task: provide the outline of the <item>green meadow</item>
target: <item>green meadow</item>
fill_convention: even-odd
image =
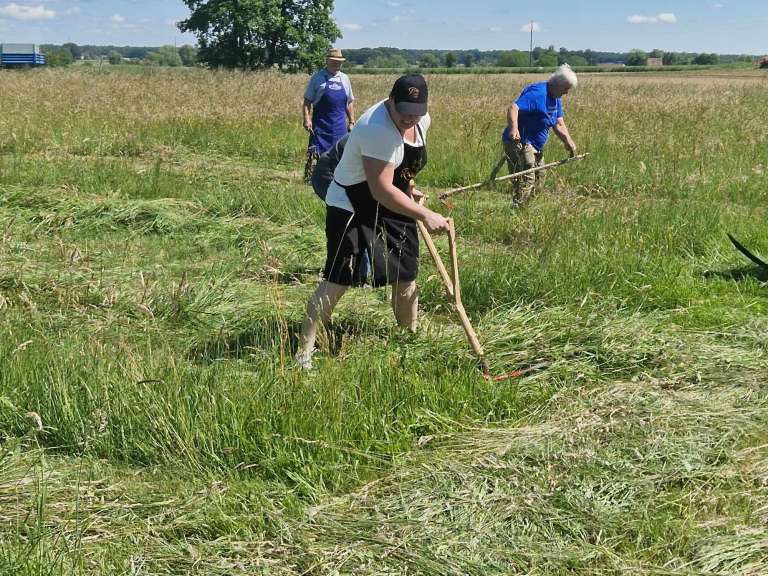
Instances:
[[[291,364],[306,300],[314,288],[325,257],[324,206],[301,180],[306,139],[299,112],[306,76],[202,71],[112,70],[0,72],[0,575],[335,575],[339,574],[722,575],[756,576],[768,573],[768,275],[732,248],[727,232],[768,260],[768,75],[755,71],[700,71],[684,74],[585,74],[564,102],[566,122],[585,160],[546,173],[539,196],[523,209],[513,209],[508,183],[454,196],[450,207],[436,201],[440,190],[484,180],[499,157],[506,108],[534,75],[431,75],[429,165],[416,182],[434,208],[455,218],[463,299],[495,375],[538,364],[540,369],[499,383],[483,379],[436,271],[424,249],[420,279],[422,322],[416,335],[397,330],[383,289],[347,293],[321,341],[314,372],[303,373]],[[393,75],[353,75],[357,113],[387,96]],[[544,159],[564,159],[563,146],[552,136]]]

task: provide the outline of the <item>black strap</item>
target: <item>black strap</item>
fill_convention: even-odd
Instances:
[[[417,130],[422,141],[422,146],[426,146],[426,144],[424,136],[421,128],[419,123],[417,123],[416,126]]]

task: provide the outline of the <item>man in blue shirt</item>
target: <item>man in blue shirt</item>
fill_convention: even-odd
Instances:
[[[571,137],[563,118],[563,111],[561,97],[577,86],[577,77],[567,64],[562,64],[547,82],[534,83],[525,87],[517,99],[509,108],[507,114],[508,125],[502,135],[507,162],[510,173],[518,172],[541,165],[543,158],[543,150],[548,138],[550,127],[563,143],[572,158],[576,153],[576,146]],[[538,173],[533,173],[513,180],[513,203],[519,206],[531,199],[535,193]]]
[[[307,164],[305,168],[305,180],[309,182],[314,164],[319,156],[328,150],[350,130],[355,123],[353,103],[354,97],[349,77],[340,71],[344,60],[340,49],[330,49],[327,54],[325,68],[317,72],[311,77],[304,94],[303,107],[303,126],[310,135],[307,153]]]

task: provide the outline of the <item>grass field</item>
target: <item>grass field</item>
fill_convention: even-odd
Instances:
[[[339,574],[768,575],[768,276],[732,249],[726,231],[768,258],[768,76],[757,72],[586,76],[565,102],[566,119],[577,144],[592,157],[547,175],[544,192],[524,210],[512,210],[507,186],[456,197],[450,213],[457,222],[464,302],[496,373],[546,361],[548,367],[519,379],[491,384],[481,378],[432,265],[423,259],[420,280],[423,323],[416,336],[397,332],[383,290],[359,290],[345,296],[320,351],[315,372],[303,374],[290,363],[303,310],[324,259],[323,205],[300,180],[305,139],[299,120],[304,76],[143,70],[139,72],[51,71],[0,73],[0,575]],[[481,181],[497,159],[505,106],[534,75],[445,76],[431,76],[430,162],[418,185],[433,197],[445,187]],[[393,77],[353,76],[359,112],[387,94]],[[566,155],[553,137],[546,159]]]

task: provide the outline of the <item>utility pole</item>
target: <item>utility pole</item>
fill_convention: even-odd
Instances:
[[[529,67],[532,67],[532,61],[533,39],[533,29],[534,29],[533,25],[533,21],[530,21],[529,25],[530,31],[530,37],[529,58]]]

